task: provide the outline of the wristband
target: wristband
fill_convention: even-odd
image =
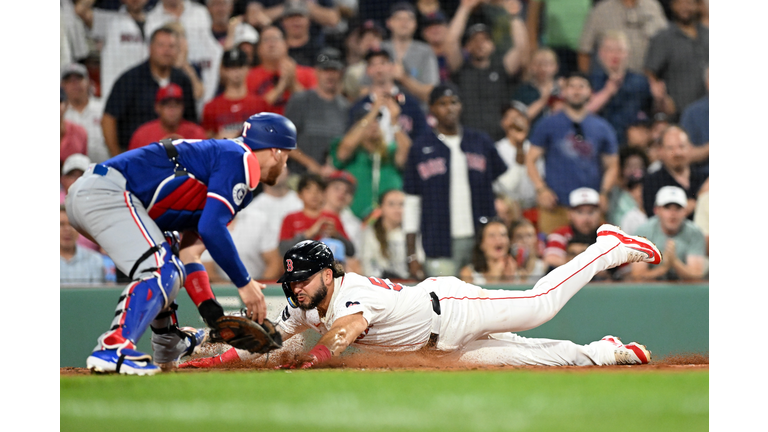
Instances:
[[[307,354],[314,356],[316,359],[316,361],[312,363],[317,364],[329,360],[332,356],[331,352],[330,352],[329,348],[322,344],[318,344]]]

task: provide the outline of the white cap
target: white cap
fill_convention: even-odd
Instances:
[[[570,207],[574,208],[583,205],[599,205],[600,201],[599,193],[595,190],[587,187],[582,187],[584,188],[579,188],[572,191],[569,196],[569,201]]]
[[[238,47],[242,42],[248,42],[252,44],[256,44],[259,39],[259,35],[257,31],[254,27],[247,23],[241,23],[235,28],[234,37],[234,47]]]
[[[664,206],[668,204],[677,204],[682,207],[686,207],[688,199],[686,193],[682,188],[675,186],[665,186],[660,188],[656,195],[655,204],[657,206]]]
[[[91,162],[90,158],[88,156],[78,153],[76,153],[69,156],[65,161],[62,167],[61,175],[65,175],[72,171],[76,169],[82,170],[84,172],[86,171]]]

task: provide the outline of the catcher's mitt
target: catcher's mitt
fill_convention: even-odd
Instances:
[[[252,353],[258,353],[263,354],[282,347],[282,337],[270,320],[264,319],[262,326],[254,321],[245,317],[237,316],[222,316],[216,321],[215,338],[219,339],[235,348],[246,350]]]

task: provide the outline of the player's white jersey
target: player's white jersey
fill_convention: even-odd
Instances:
[[[363,276],[348,272],[345,276],[334,280],[334,290],[326,316],[320,319],[316,309],[307,311],[287,306],[277,323],[287,334],[297,334],[311,327],[323,335],[331,328],[335,320],[345,316],[362,312],[363,316],[368,321],[368,327],[353,343],[359,348],[382,351],[413,351],[422,348],[429,338],[432,326],[433,309],[430,294],[420,286],[412,287],[393,283],[386,279]]]

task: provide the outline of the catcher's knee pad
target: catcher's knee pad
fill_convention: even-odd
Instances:
[[[121,295],[115,310],[115,315],[110,330],[100,337],[97,349],[112,349],[124,347],[134,349],[137,342],[160,311],[171,305],[183,283],[184,275],[184,268],[180,260],[171,253],[170,248],[166,243],[162,247],[164,263],[159,269],[153,269],[152,273],[143,272],[147,277],[130,283]]]

